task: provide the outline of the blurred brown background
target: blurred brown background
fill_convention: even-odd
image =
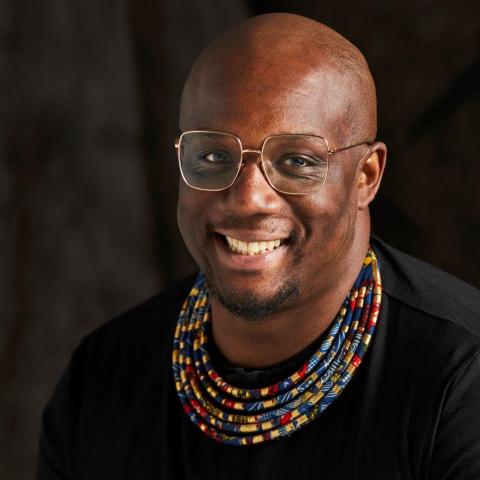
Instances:
[[[175,210],[178,177],[173,145],[177,130],[177,109],[182,83],[194,58],[211,38],[246,17],[270,11],[291,11],[316,18],[335,28],[360,47],[370,64],[378,85],[380,137],[390,148],[388,168],[382,191],[373,208],[375,232],[391,243],[480,287],[479,253],[480,227],[480,128],[480,3],[476,1],[421,0],[400,3],[377,0],[367,2],[337,1],[143,0],[119,1],[103,0],[4,0],[0,5],[0,253],[0,478],[21,480],[33,477],[41,410],[80,336],[123,310],[149,296],[194,268],[176,229]]]

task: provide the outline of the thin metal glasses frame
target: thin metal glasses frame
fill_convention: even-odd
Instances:
[[[323,137],[311,134],[280,134],[267,136],[262,142],[259,149],[244,149],[242,145],[241,140],[237,135],[223,132],[206,130],[191,130],[181,133],[180,137],[176,140],[174,145],[176,149],[180,172],[183,180],[188,186],[194,189],[202,191],[217,192],[225,190],[231,187],[237,179],[239,174],[245,163],[243,156],[244,153],[256,153],[260,155],[260,168],[266,180],[273,189],[281,193],[291,195],[306,195],[319,190],[325,185],[328,175],[330,161],[330,157],[339,152],[366,144],[371,147],[372,143],[364,141],[335,149],[330,149],[327,139]],[[327,170],[323,182],[316,188],[309,192],[290,192],[281,190],[273,185],[265,170],[264,149],[266,142],[272,138],[284,137],[285,136],[305,136],[318,138],[325,142],[327,149]],[[240,149],[240,161],[235,175],[231,183],[225,187],[217,189],[210,189],[195,187],[188,182],[184,175],[181,163],[180,145],[184,136],[193,133],[219,134],[228,136],[235,139]],[[370,147],[367,152],[361,157],[361,161],[370,151]]]

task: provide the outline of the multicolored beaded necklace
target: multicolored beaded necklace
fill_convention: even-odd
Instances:
[[[219,376],[211,362],[208,350],[208,338],[211,328],[211,314],[204,274],[200,273],[181,310],[175,332],[172,359],[174,380],[178,396],[185,412],[193,423],[214,440],[231,445],[247,445],[265,442],[289,435],[314,419],[337,398],[351,379],[362,360],[374,333],[381,303],[382,291],[381,280],[375,255],[371,247],[367,253],[360,273],[331,326],[327,336],[318,349],[301,368],[284,380],[264,388],[246,389],[230,385]]]

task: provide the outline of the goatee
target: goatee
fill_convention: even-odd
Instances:
[[[218,299],[221,304],[233,315],[249,322],[259,322],[267,319],[280,310],[280,308],[299,297],[299,281],[295,279],[286,281],[282,283],[274,294],[267,297],[261,296],[251,291],[230,291],[226,288],[221,289],[217,288],[212,278],[211,272],[205,272],[206,282],[210,297]]]

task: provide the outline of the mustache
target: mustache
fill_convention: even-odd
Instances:
[[[212,233],[218,230],[233,230],[237,229],[242,230],[262,231],[271,234],[276,233],[286,237],[287,235],[293,239],[298,236],[296,229],[286,222],[285,219],[276,216],[260,214],[255,214],[248,217],[240,217],[226,214],[228,215],[222,216],[221,221],[207,223],[206,228],[207,232]]]

